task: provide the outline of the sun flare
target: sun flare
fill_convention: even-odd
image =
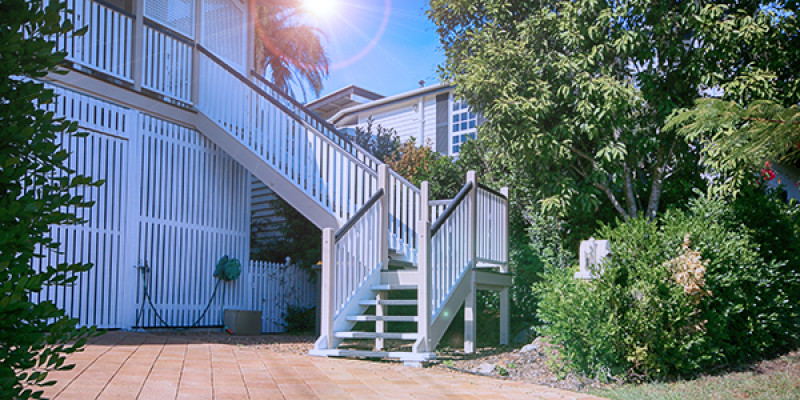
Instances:
[[[337,7],[337,0],[303,0],[303,4],[304,8],[317,18],[322,19],[330,18],[336,11]]]

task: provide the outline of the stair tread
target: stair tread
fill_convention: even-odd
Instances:
[[[372,339],[379,338],[399,340],[415,340],[419,337],[417,333],[406,333],[386,332],[382,333],[372,332],[346,331],[334,332],[335,338],[348,339]]]
[[[389,266],[392,267],[414,268],[418,267],[417,266],[416,264],[408,260],[402,259],[394,259],[390,258],[389,262]]]
[[[418,300],[379,300],[381,301],[373,300],[362,300],[358,303],[361,305],[370,306],[374,306],[379,304],[383,305],[406,306],[414,306],[418,305]]]
[[[347,319],[349,321],[360,321],[364,322],[373,321],[402,322],[418,322],[418,316],[383,316],[361,315],[358,316],[348,316]]]
[[[380,285],[374,285],[370,288],[374,291],[380,291],[401,290],[417,290],[417,284],[382,284]]]

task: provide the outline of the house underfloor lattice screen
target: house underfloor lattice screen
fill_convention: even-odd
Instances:
[[[83,187],[72,192],[96,203],[92,208],[73,208],[67,209],[88,222],[82,225],[53,226],[49,235],[62,245],[57,251],[51,250],[43,252],[43,258],[34,260],[34,267],[40,269],[61,263],[92,263],[95,267],[83,274],[72,286],[47,286],[40,292],[32,295],[34,301],[51,301],[78,320],[81,325],[96,325],[101,328],[117,328],[122,323],[120,315],[123,288],[124,232],[126,225],[126,210],[128,194],[125,182],[127,176],[125,167],[130,161],[128,157],[132,113],[128,109],[97,99],[59,88],[54,88],[59,97],[47,109],[79,123],[83,131],[88,133],[87,138],[79,138],[69,135],[62,135],[59,140],[63,148],[72,154],[66,165],[77,174],[89,176],[97,180],[105,180],[105,184],[99,187]]]
[[[218,280],[212,276],[216,263],[223,256],[238,257],[245,266],[249,240],[249,175],[244,168],[197,131],[143,114],[140,118],[141,148],[139,163],[141,180],[138,263],[148,266],[149,272],[139,275],[137,281],[137,308],[143,312],[138,316],[139,326],[161,326],[153,308],[168,325],[180,326],[191,325],[200,317],[213,293]],[[198,326],[220,325],[223,308],[244,308],[247,303],[247,276],[242,276],[236,281],[220,283],[213,302]],[[142,307],[145,283],[153,303]]]

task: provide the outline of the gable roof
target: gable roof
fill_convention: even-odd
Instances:
[[[328,117],[328,120],[335,125],[345,117],[354,113],[402,102],[417,97],[422,97],[449,91],[455,87],[447,83],[438,83],[436,84],[420,88],[392,96],[380,98],[370,102],[351,105],[350,107],[341,109],[332,116]]]
[[[335,114],[344,109],[384,98],[384,96],[354,85],[350,85],[340,89],[307,104],[306,107],[310,109],[324,119],[328,119]]]

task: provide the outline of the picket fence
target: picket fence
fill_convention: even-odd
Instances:
[[[262,332],[284,332],[286,328],[286,313],[289,306],[308,308],[316,306],[317,302],[317,293],[316,284],[311,271],[291,263],[288,257],[285,263],[275,263],[263,261],[251,260],[249,271],[252,287],[251,310],[262,310]]]

